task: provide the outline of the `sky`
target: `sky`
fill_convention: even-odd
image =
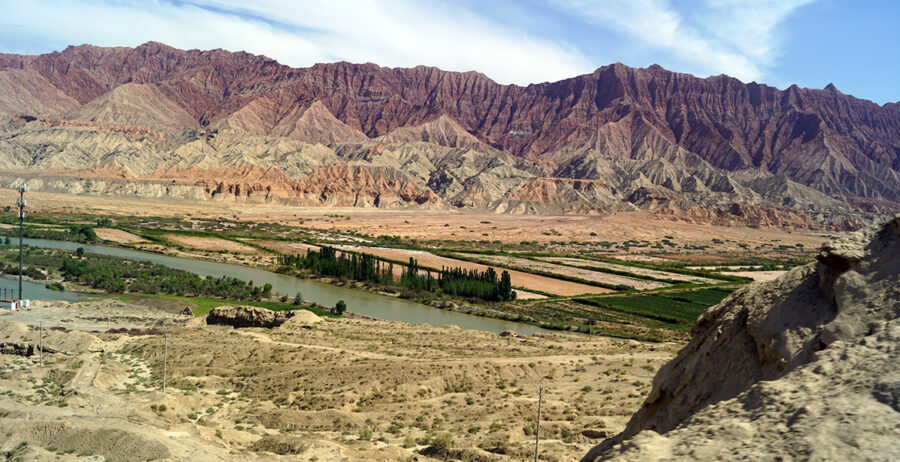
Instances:
[[[388,67],[436,66],[449,71],[479,71],[498,82],[524,85],[576,76],[617,61],[635,68],[658,64],[667,69],[702,76],[726,74],[747,82],[756,81],[783,89],[792,84],[819,89],[832,82],[840,91],[880,103],[900,101],[900,0],[327,0],[94,0],[1,0],[4,15],[0,16],[0,53],[37,54],[60,50],[69,45],[136,46],[150,40],[185,49],[224,49],[264,55],[294,67],[306,67],[318,62],[371,62]]]

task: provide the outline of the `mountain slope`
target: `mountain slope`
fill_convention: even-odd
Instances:
[[[106,123],[123,124],[141,126],[156,130],[179,129],[195,129],[200,128],[199,123],[187,112],[171,100],[156,87],[151,85],[131,83],[127,83],[116,88],[83,105],[76,110],[66,114],[66,118],[70,119]]]
[[[25,122],[59,117],[108,124],[139,126],[165,133],[143,149],[156,152],[179,149],[179,142],[214,136],[223,131],[261,136],[265,145],[280,137],[329,147],[334,153],[362,143],[366,152],[375,153],[381,144],[410,145],[421,143],[526,159],[534,176],[595,180],[609,185],[627,199],[643,187],[639,195],[691,202],[677,204],[682,210],[691,206],[724,207],[727,201],[771,207],[810,207],[817,220],[843,220],[848,213],[877,214],[900,207],[900,104],[879,105],[843,94],[831,85],[822,91],[793,87],[783,90],[722,76],[703,78],[671,72],[657,66],[639,70],[618,64],[601,67],[594,72],[556,82],[522,86],[497,84],[482,74],[448,72],[432,67],[386,68],[371,64],[318,64],[308,68],[290,68],[265,57],[239,52],[182,50],[151,41],[135,48],[78,46],[40,56],[0,55],[0,81],[10,82],[0,90],[0,113],[8,116],[0,126],[0,135],[20,131],[45,144],[25,144],[23,139],[0,138],[0,147],[9,154],[8,169],[72,163],[47,158],[67,149],[62,132],[38,134],[46,125]],[[155,165],[136,158],[116,159],[124,168],[140,173],[173,166],[176,161]],[[667,161],[666,168],[636,177],[633,170],[653,161]],[[80,155],[84,166],[109,160]],[[260,166],[269,161],[247,154],[247,163]],[[602,200],[586,207],[605,211],[609,205]],[[796,188],[765,178],[783,178]],[[318,161],[306,158],[303,162],[312,168]],[[454,171],[441,171],[440,176],[455,177]],[[723,192],[710,200],[706,192]],[[288,172],[294,167],[275,165]]]

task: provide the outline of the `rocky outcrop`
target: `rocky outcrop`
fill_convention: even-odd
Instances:
[[[700,317],[692,332],[692,341],[656,375],[650,395],[622,433],[595,448],[582,460],[707,460],[714,459],[897,460],[900,456],[900,408],[897,404],[900,383],[900,214],[892,220],[851,234],[823,247],[816,263],[798,267],[775,281],[751,285],[738,291]]]
[[[277,327],[283,324],[295,314],[290,311],[274,311],[263,308],[251,306],[220,306],[210,311],[206,318],[206,323],[210,325],[226,325],[238,328],[254,327],[269,328]]]
[[[696,206],[683,211],[671,204],[667,204],[655,212],[656,217],[667,220],[727,226],[741,226],[774,228],[819,229],[826,229],[825,225],[815,222],[806,216],[789,209],[755,205],[745,205],[736,203],[724,209],[708,209],[702,206]],[[860,226],[847,225],[834,223],[827,227],[833,230],[848,230],[858,229]]]

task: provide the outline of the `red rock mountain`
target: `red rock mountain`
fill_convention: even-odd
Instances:
[[[152,42],[133,48],[106,48],[84,45],[38,56],[0,55],[0,113],[11,117],[3,134],[26,129],[21,123],[57,119],[143,127],[166,134],[165,146],[154,145],[153,151],[178,150],[177,143],[190,143],[224,130],[261,137],[259,143],[273,143],[272,138],[328,146],[341,161],[377,162],[372,156],[381,144],[406,145],[417,142],[497,157],[534,177],[602,180],[627,197],[683,199],[680,210],[705,202],[699,197],[722,192],[731,198],[715,202],[726,210],[734,202],[833,214],[849,212],[884,213],[900,204],[900,104],[880,105],[843,94],[831,85],[820,91],[792,86],[785,90],[723,76],[704,78],[671,72],[657,66],[639,70],[618,64],[601,67],[593,73],[551,83],[522,86],[497,84],[482,74],[449,72],[432,67],[386,68],[371,64],[334,63],[294,69],[270,59],[241,52],[181,50]],[[438,193],[458,172],[429,159],[436,169],[424,174],[422,184]],[[468,190],[467,196],[484,196],[486,205],[523,186],[528,179],[523,178],[496,194]],[[10,161],[8,167],[54,165],[50,152],[43,157]],[[173,164],[131,166],[121,155],[114,159],[126,168],[147,173]],[[291,171],[291,167],[275,162],[267,165],[251,155],[247,163]],[[307,175],[325,164],[297,166],[297,176]],[[84,164],[97,164],[110,158],[84,158]],[[348,147],[375,143],[362,151]],[[449,191],[441,197],[452,205]],[[401,181],[386,173],[385,181]],[[471,176],[458,182],[477,183]],[[770,182],[782,187],[769,191]],[[7,145],[0,149],[26,149]]]

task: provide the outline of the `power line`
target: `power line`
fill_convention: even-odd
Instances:
[[[16,203],[19,209],[19,222],[20,226],[19,241],[19,264],[18,293],[18,304],[22,305],[24,300],[23,295],[23,226],[25,214],[24,210],[27,202],[24,199],[24,194],[27,190],[27,183],[24,183],[17,187],[20,196]],[[22,308],[20,305],[18,308]]]

